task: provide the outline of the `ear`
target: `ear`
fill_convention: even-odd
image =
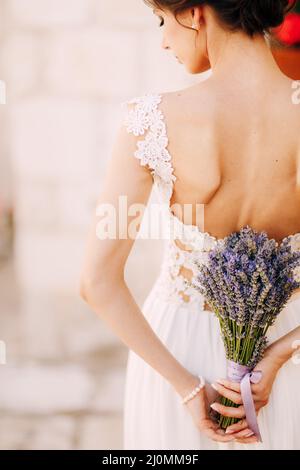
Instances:
[[[192,21],[196,24],[197,28],[200,26],[203,21],[203,15],[202,6],[196,6],[191,9]]]

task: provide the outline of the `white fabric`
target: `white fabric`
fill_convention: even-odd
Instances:
[[[208,252],[218,240],[207,232],[201,232],[197,226],[183,224],[170,210],[170,203],[175,176],[173,173],[172,160],[167,148],[168,142],[164,117],[159,107],[163,95],[155,94],[147,94],[123,103],[124,121],[127,131],[146,138],[138,141],[135,156],[142,165],[147,165],[153,177],[155,189],[166,209],[164,213],[172,236],[167,240],[159,276],[142,306],[142,312],[155,332],[178,361],[193,374],[204,376],[206,381],[212,382],[219,378],[226,378],[226,358],[217,317],[206,307],[204,299],[199,292],[186,286],[184,282],[186,278],[180,271],[182,267],[187,268],[191,276],[196,274],[195,260],[201,259],[204,263]],[[209,439],[197,429],[185,405],[181,404],[181,398],[167,381],[133,351],[129,350],[126,375],[124,402],[123,449],[182,449],[186,450],[231,449],[243,450],[260,449],[300,449],[300,434],[299,430],[300,416],[300,364],[291,359],[283,365],[276,378],[268,404],[259,411],[258,420],[263,442],[252,444],[230,443],[225,444]],[[300,297],[291,299],[267,334],[270,343],[298,326],[300,322]],[[288,236],[293,249],[300,249],[300,233]],[[174,240],[179,234],[180,241],[187,247],[182,250]]]

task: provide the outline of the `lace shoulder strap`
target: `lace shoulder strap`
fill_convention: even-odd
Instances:
[[[162,99],[162,94],[145,94],[121,103],[123,114],[123,122],[128,133],[132,133],[136,136],[144,135],[146,138],[137,141],[137,149],[133,155],[140,160],[141,165],[148,165],[154,180],[166,188],[168,197],[171,197],[173,183],[176,179],[171,161],[171,157],[167,148],[168,144],[168,140],[164,118],[162,111],[157,107]],[[133,107],[127,106],[133,104]]]

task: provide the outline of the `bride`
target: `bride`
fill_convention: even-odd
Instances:
[[[163,29],[162,47],[173,53],[190,74],[196,74],[212,69],[209,78],[183,90],[161,93],[146,93],[122,103],[123,116],[89,233],[81,278],[81,296],[129,348],[124,397],[124,449],[300,449],[300,423],[299,358],[294,355],[300,343],[300,292],[295,292],[268,332],[268,345],[263,358],[255,368],[264,372],[260,383],[250,385],[262,440],[258,440],[247,421],[239,384],[226,379],[226,360],[218,320],[199,293],[187,287],[184,281],[195,276],[195,261],[205,255],[217,241],[248,224],[256,230],[264,230],[279,243],[287,237],[293,250],[300,249],[300,223],[298,213],[300,206],[300,107],[296,98],[297,84],[281,72],[274,59],[267,40],[270,29],[281,24],[290,7],[288,0],[217,0],[144,0],[152,9]],[[125,212],[118,203],[121,196],[126,196],[128,207],[142,207],[141,218],[153,187],[159,196],[165,221],[173,234],[167,238],[159,275],[140,310],[124,280],[125,265],[137,233],[133,211]],[[241,419],[225,431],[217,423],[215,412]],[[220,395],[231,399],[239,407],[224,407],[219,402]],[[205,228],[197,216],[199,206],[204,209]],[[109,224],[109,237],[103,228]],[[107,207],[111,209],[103,222]]]

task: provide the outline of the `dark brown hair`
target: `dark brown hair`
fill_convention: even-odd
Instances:
[[[286,14],[295,7],[296,1],[289,2],[289,0],[143,0],[145,4],[152,7],[156,7],[162,10],[167,10],[173,13],[177,21],[177,15],[183,12],[187,9],[203,5],[208,5],[216,12],[217,18],[227,29],[231,31],[242,30],[252,37],[256,33],[270,33],[270,29],[279,26],[283,23]],[[188,28],[188,26],[182,25]]]

